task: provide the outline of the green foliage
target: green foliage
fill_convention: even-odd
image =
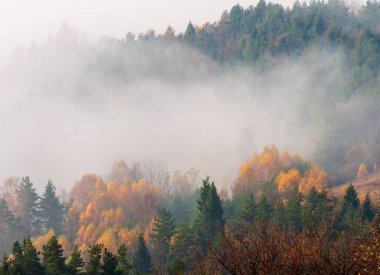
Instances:
[[[102,274],[101,254],[102,253],[103,245],[101,244],[93,244],[95,245],[90,245],[87,251],[88,251],[89,255],[89,259],[87,263],[86,269],[86,273],[89,274],[93,275]]]
[[[151,272],[152,266],[151,261],[151,257],[146,246],[144,238],[142,234],[139,234],[138,241],[135,254],[133,260],[133,267],[136,274],[143,274],[141,275],[150,274]]]
[[[365,200],[364,200],[362,208],[362,218],[363,220],[367,220],[368,222],[372,222],[375,215],[374,209],[370,198],[369,195],[370,194],[366,194]]]
[[[251,193],[250,193],[247,198],[244,207],[239,214],[239,215],[241,219],[242,220],[248,223],[253,223],[255,219],[256,215],[257,207],[254,195]]]
[[[273,213],[273,208],[270,204],[268,200],[265,196],[262,196],[258,204],[257,209],[257,218],[262,224],[266,224],[271,220]]]
[[[32,241],[30,237],[29,237],[25,239],[24,239],[23,243],[22,252],[22,256],[21,260],[22,264],[22,270],[21,274],[30,275],[40,275],[45,274],[44,269],[40,262],[39,255],[39,253],[33,245]]]
[[[67,264],[68,270],[69,268],[69,273],[74,275],[76,274],[80,274],[82,269],[83,268],[85,264],[82,257],[80,252],[77,246],[75,246],[70,255],[69,260]]]
[[[54,235],[48,242],[47,244],[43,246],[43,259],[42,264],[45,269],[47,275],[54,275],[65,274],[67,269],[65,262],[66,258],[63,255],[63,251],[62,247],[58,242],[57,238]]]
[[[312,187],[309,192],[305,199],[305,202],[302,208],[302,221],[304,228],[311,232],[316,233],[319,229],[318,227],[322,225],[327,223],[329,219],[329,210],[327,194],[326,192],[322,192],[318,193],[316,189]]]
[[[40,204],[41,212],[41,216],[45,229],[48,230],[51,228],[53,228],[56,234],[59,235],[61,234],[63,228],[64,214],[64,208],[56,195],[55,190],[56,189],[52,182],[49,180],[45,188],[45,191],[41,199]]]
[[[102,268],[103,274],[111,275],[115,275],[119,274],[118,269],[117,271],[118,263],[118,258],[111,252],[106,249],[108,248],[105,248],[103,257],[103,261]]]
[[[12,242],[16,241],[17,239],[21,237],[21,229],[22,231],[21,225],[19,221],[9,209],[7,204],[4,199],[0,199],[0,253],[5,253],[10,251]]]
[[[36,235],[40,233],[42,228],[41,229],[41,224],[39,202],[39,197],[29,177],[25,177],[21,179],[21,182],[16,192],[17,198],[17,212],[20,218],[21,222],[24,226],[28,234],[32,235]]]
[[[295,186],[291,196],[288,201],[286,207],[286,215],[288,224],[291,229],[297,231],[295,232],[300,232],[302,228],[301,208],[301,204],[302,198],[297,186]]]
[[[337,227],[339,230],[356,231],[358,230],[358,226],[361,222],[360,203],[358,198],[357,193],[352,183],[347,189],[345,194],[340,212],[337,218]]]
[[[127,247],[123,244],[121,244],[118,248],[118,256],[117,254],[118,263],[117,270],[120,275],[129,275],[132,268],[133,267],[129,262],[127,258]]]

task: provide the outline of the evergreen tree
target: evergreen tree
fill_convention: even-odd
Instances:
[[[0,270],[0,275],[12,275],[12,272],[10,263],[7,255],[4,255],[4,256],[1,263]]]
[[[367,220],[368,222],[372,222],[375,215],[372,203],[368,193],[367,192],[365,199],[363,203],[362,210],[362,218],[363,220]]]
[[[54,275],[67,274],[67,268],[65,262],[66,258],[63,255],[63,248],[58,242],[57,238],[54,235],[48,242],[47,244],[43,246],[43,259],[42,264],[45,269],[47,275]]]
[[[253,222],[255,219],[257,208],[257,207],[254,195],[251,193],[250,192],[245,202],[244,208],[240,211],[239,215],[241,219],[242,220],[248,223],[253,223]]]
[[[185,41],[192,45],[194,45],[195,41],[195,39],[196,33],[194,28],[191,22],[190,21],[185,32],[184,37]]]
[[[0,252],[5,253],[10,251],[12,243],[16,240],[21,237],[21,226],[18,219],[14,215],[9,209],[7,204],[4,199],[0,199]]]
[[[77,246],[75,246],[70,255],[70,256],[69,260],[67,264],[69,271],[69,273],[74,275],[76,274],[80,274],[82,269],[83,268],[85,264],[82,257],[80,252]]]
[[[95,245],[90,245],[87,251],[88,251],[89,255],[89,259],[87,263],[86,269],[86,273],[88,274],[95,275],[102,274],[101,254],[103,247],[103,245],[99,244],[93,244]]]
[[[354,231],[358,229],[358,225],[361,219],[360,210],[360,203],[357,194],[356,190],[352,184],[350,184],[345,193],[342,206],[339,214],[337,220],[337,229],[341,230],[345,230]]]
[[[11,273],[14,274],[18,275],[22,274],[23,270],[23,266],[24,258],[23,254],[22,247],[19,242],[20,241],[16,241],[13,245],[12,253],[13,255],[13,259],[11,263]]]
[[[20,218],[21,222],[26,229],[28,234],[33,235],[37,235],[42,232],[41,224],[39,204],[39,197],[37,194],[32,182],[31,182],[29,177],[25,177],[21,179],[21,182],[16,192],[17,198],[17,213]]]
[[[151,257],[146,246],[144,238],[142,234],[140,234],[139,233],[137,246],[133,261],[133,265],[135,273],[143,275],[150,274],[151,270]]]
[[[288,201],[286,208],[286,213],[287,221],[290,227],[298,232],[302,229],[301,207],[301,195],[299,191],[297,186],[295,186],[291,196]]]
[[[55,192],[56,189],[52,182],[49,180],[45,188],[45,190],[40,203],[41,211],[41,215],[45,230],[50,230],[48,229],[53,228],[56,234],[60,235],[62,232],[64,217],[64,206],[60,202]]]
[[[22,251],[23,256],[22,261],[22,274],[29,275],[41,275],[45,274],[44,269],[40,262],[39,255],[39,253],[33,245],[32,241],[30,237],[24,239]]]
[[[105,248],[103,257],[103,261],[102,270],[104,275],[115,275],[119,274],[117,270],[118,262],[118,258],[111,252],[106,249],[108,248]]]
[[[273,210],[272,206],[269,204],[268,199],[264,196],[262,196],[258,204],[257,211],[257,219],[264,224],[267,224],[270,220],[272,218]]]
[[[198,231],[198,235],[203,252],[206,253],[209,246],[215,242],[219,238],[219,233],[223,230],[225,222],[223,215],[223,210],[221,201],[213,181],[210,185],[208,177],[203,181],[203,185],[201,188],[200,197],[197,201],[198,214],[195,221],[195,225]]]
[[[153,231],[151,235],[151,240],[153,247],[153,252],[157,259],[159,272],[164,273],[167,256],[169,251],[170,241],[175,231],[175,222],[170,211],[169,211],[164,208],[158,210],[157,214],[154,221],[154,226],[152,230]]]
[[[121,244],[118,248],[118,253],[117,257],[118,261],[118,265],[117,269],[120,275],[129,275],[132,268],[132,265],[128,262],[127,255],[127,247],[123,244]]]
[[[317,233],[319,226],[328,221],[329,215],[329,211],[327,193],[323,192],[318,193],[314,186],[312,187],[309,192],[305,199],[305,202],[302,208],[302,222],[304,227],[310,232]]]

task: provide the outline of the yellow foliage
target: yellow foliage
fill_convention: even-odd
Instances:
[[[315,187],[318,192],[320,192],[327,189],[327,173],[323,170],[317,165],[313,164],[306,173],[304,177],[301,181],[299,187],[299,191],[304,194],[308,194],[311,188]]]
[[[364,178],[368,173],[367,170],[366,165],[363,163],[362,162],[359,166],[357,174],[357,178],[360,179]]]
[[[105,248],[106,248],[112,252],[112,253],[116,253],[117,252],[118,242],[116,234],[114,229],[112,228],[107,228],[106,230],[97,241],[98,244],[103,244]]]
[[[299,172],[296,168],[293,168],[286,172],[281,171],[277,177],[275,181],[276,185],[281,194],[288,193],[289,193],[293,190],[295,186],[299,185],[300,179],[301,181],[301,176]]]
[[[72,248],[71,244],[69,243],[63,235],[60,235],[57,240],[58,240],[58,243],[63,247],[61,248],[65,251],[63,251],[63,255],[66,257],[68,257]]]
[[[37,251],[42,252],[43,248],[43,245],[46,245],[49,240],[55,235],[55,233],[53,229],[51,229],[45,234],[44,234],[32,239],[33,244],[37,250]]]
[[[134,248],[136,243],[137,243],[138,237],[140,231],[139,226],[135,226],[132,230],[130,230],[127,228],[123,228],[119,231],[118,235],[120,240],[120,243],[122,243],[127,246],[128,249],[132,249]]]

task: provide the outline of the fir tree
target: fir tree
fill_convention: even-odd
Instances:
[[[295,186],[291,196],[288,201],[286,208],[286,213],[287,221],[290,227],[298,232],[302,229],[301,207],[301,195],[298,190],[298,186]]]
[[[135,273],[143,275],[150,274],[151,270],[151,257],[146,246],[144,238],[142,234],[140,234],[139,233],[137,246],[133,261],[133,265]]]
[[[363,220],[367,220],[368,222],[372,222],[375,215],[372,203],[368,193],[367,192],[365,199],[363,203],[362,210],[362,218]]]
[[[359,224],[361,219],[360,214],[360,203],[358,198],[357,193],[353,185],[351,183],[345,193],[342,206],[339,214],[337,220],[337,229],[342,230],[346,230],[353,231],[357,230]]]
[[[255,219],[256,215],[257,207],[254,195],[251,193],[250,192],[245,202],[244,208],[240,211],[239,215],[241,219],[242,220],[248,223],[253,223]]]
[[[118,265],[117,269],[119,274],[122,275],[129,275],[132,268],[132,265],[128,262],[127,255],[127,247],[123,244],[121,244],[118,248],[118,253],[117,257],[118,261]]]
[[[164,273],[164,270],[168,252],[169,252],[170,241],[175,231],[175,222],[172,216],[171,212],[163,208],[159,209],[154,221],[154,228],[152,229],[153,233],[151,235],[151,240],[153,247],[153,251],[157,259],[160,273]]]
[[[83,268],[85,264],[82,257],[80,252],[77,246],[75,246],[70,255],[70,256],[69,260],[67,264],[70,274],[76,275],[74,274],[80,274],[82,269]]]
[[[264,196],[262,196],[258,204],[257,211],[257,219],[264,224],[267,224],[270,220],[272,217],[273,209],[271,205],[269,204],[268,199]]]
[[[22,261],[22,274],[29,275],[40,275],[45,274],[44,269],[40,262],[39,255],[39,253],[33,245],[32,241],[30,237],[24,239],[22,251],[23,256]]]
[[[49,180],[45,188],[45,190],[40,203],[41,211],[41,215],[44,226],[46,230],[53,228],[56,234],[60,235],[62,231],[64,216],[64,206],[60,202],[55,192],[56,189],[52,182]]]
[[[117,270],[118,262],[118,258],[111,252],[106,249],[108,248],[105,248],[103,258],[102,270],[104,275],[115,275],[119,274]]]
[[[194,28],[191,22],[190,21],[185,32],[184,37],[185,41],[192,45],[194,45],[195,41],[195,39],[196,33]]]
[[[32,182],[31,182],[29,177],[25,177],[21,179],[21,182],[16,192],[17,198],[17,212],[22,224],[23,224],[26,229],[28,234],[36,235],[41,233],[41,225],[39,203],[39,197],[37,194]]]
[[[47,244],[43,246],[43,259],[42,264],[45,268],[46,274],[51,275],[67,274],[67,268],[65,262],[66,258],[63,255],[63,251],[62,247],[58,242],[57,238],[54,235],[48,242]]]
[[[16,275],[22,274],[23,270],[23,266],[24,258],[23,254],[22,247],[19,242],[20,241],[16,241],[13,245],[12,253],[13,255],[13,259],[11,264],[11,268],[12,274],[18,274]]]
[[[95,245],[90,245],[88,249],[89,257],[86,268],[86,273],[89,274],[93,275],[102,274],[101,254],[103,247],[103,245],[99,244],[93,244]]]
[[[214,243],[218,238],[219,234],[218,233],[222,231],[224,227],[225,221],[223,217],[223,210],[221,201],[213,181],[210,185],[208,177],[203,181],[203,185],[201,188],[200,198],[197,202],[198,213],[195,222],[196,227],[198,231],[198,235],[203,252],[205,253],[210,245]]]

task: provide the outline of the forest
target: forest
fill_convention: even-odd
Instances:
[[[200,26],[189,23],[185,32],[177,34],[170,25],[164,34],[157,34],[152,30],[137,35],[129,33],[123,38],[109,43],[94,62],[98,66],[86,70],[96,76],[112,75],[111,87],[121,77],[123,85],[142,77],[122,63],[135,63],[134,59],[118,59],[117,51],[132,51],[138,55],[153,54],[153,63],[135,64],[147,79],[161,78],[174,83],[184,77],[186,82],[198,81],[209,68],[202,67],[195,69],[205,59],[219,75],[233,68],[249,68],[277,77],[276,70],[291,68],[290,62],[307,64],[321,57],[334,57],[325,64],[337,62],[342,66],[338,72],[326,71],[325,66],[315,68],[297,111],[301,125],[319,129],[311,135],[316,144],[315,152],[308,158],[270,143],[254,152],[245,152],[249,157],[240,162],[229,185],[222,186],[196,169],[170,171],[158,162],[137,162],[115,161],[106,175],[86,173],[66,192],[58,192],[53,179],[46,183],[43,192],[38,193],[32,177],[8,177],[0,188],[0,252],[3,256],[0,265],[0,274],[367,274],[380,274],[380,185],[380,3],[374,0],[357,9],[340,0],[297,2],[290,8],[260,0],[257,5],[246,8],[236,5],[222,14],[220,20]],[[179,56],[175,66],[167,69],[157,56],[172,60],[186,51],[197,52],[189,57]],[[131,78],[122,79],[127,70]],[[259,88],[265,80],[257,78]],[[81,87],[82,95],[86,93],[86,87]],[[167,56],[164,48],[171,48]]]

